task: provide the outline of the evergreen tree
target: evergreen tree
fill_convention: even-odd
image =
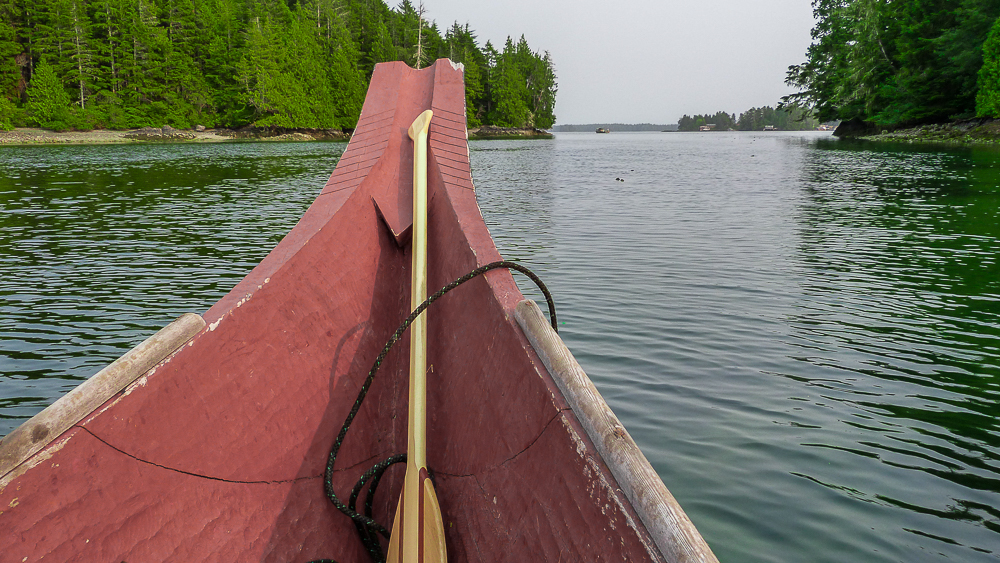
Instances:
[[[153,125],[159,126],[165,123],[168,107],[163,98],[163,93],[166,88],[164,68],[168,43],[165,31],[159,24],[155,6],[150,0],[131,0],[124,15],[124,25],[130,41],[124,52],[121,66],[124,83],[119,95],[122,101],[122,107],[129,127],[137,127]]]
[[[373,70],[375,65],[379,63],[398,60],[399,55],[397,49],[393,43],[387,26],[384,21],[378,20],[373,25],[373,36],[368,51],[364,57],[365,66]]]
[[[258,124],[267,125],[283,125],[294,115],[289,98],[297,94],[288,91],[297,85],[288,83],[282,76],[282,68],[285,60],[284,45],[278,39],[276,31],[266,16],[262,22],[259,16],[254,19],[247,37],[247,49],[240,66],[240,77],[247,102],[254,108]]]
[[[530,97],[525,78],[521,73],[517,64],[516,54],[511,39],[508,37],[504,50],[497,60],[496,65],[491,74],[492,82],[491,86],[492,110],[488,115],[489,123],[495,125],[503,127],[523,127],[530,126],[532,117],[527,101]]]
[[[0,96],[0,130],[7,131],[14,129],[14,115],[17,109],[13,103],[4,96]]]
[[[397,9],[396,26],[397,30],[398,44],[405,58],[403,60],[415,68],[421,68],[426,65],[428,57],[424,51],[424,27],[422,15],[410,0],[402,0]]]
[[[1000,116],[1000,17],[994,24],[982,49],[983,64],[978,74],[978,91],[976,99],[976,116],[996,118]]]
[[[533,109],[535,120],[534,126],[543,129],[551,128],[555,122],[555,115],[554,111],[557,91],[556,77],[550,52],[546,51],[540,59],[536,55],[536,59],[531,76],[531,86]]]
[[[207,88],[212,94],[211,102],[212,116],[202,115],[200,121],[204,126],[239,126],[252,121],[253,112],[244,101],[244,91],[238,78],[240,62],[246,48],[246,35],[243,22],[246,17],[246,6],[241,0],[202,0],[199,9],[207,38],[204,57],[200,68]]]
[[[94,57],[100,69],[93,82],[94,91],[92,98],[97,106],[95,113],[95,125],[114,128],[123,128],[127,126],[118,93],[123,89],[122,64],[126,47],[125,42],[126,38],[123,33],[124,15],[124,0],[91,0],[91,6],[93,15],[92,22],[94,49]]]
[[[66,92],[53,67],[43,59],[36,68],[28,93],[27,111],[30,119],[38,126],[59,131],[68,129],[67,123],[70,117],[70,97]]]
[[[70,55],[71,66],[68,74],[78,95],[76,102],[81,110],[86,110],[86,101],[91,91],[95,70],[94,54],[91,45],[91,23],[87,13],[84,0],[67,0],[67,24],[69,28],[69,45],[65,46]]]
[[[332,106],[335,112],[333,126],[352,130],[359,119],[366,92],[366,86],[368,79],[359,68],[357,62],[361,57],[342,22],[330,35],[326,46],[327,58],[326,66],[332,93]]]
[[[485,88],[483,70],[486,64],[485,57],[477,47],[474,33],[470,30],[467,23],[463,28],[456,21],[446,33],[445,43],[448,51],[447,55],[452,61],[462,63],[464,67],[464,76],[466,99],[466,110],[468,127],[477,127],[482,124],[483,112],[479,110],[484,102]]]
[[[211,103],[211,94],[203,73],[197,62],[207,50],[207,45],[200,28],[198,17],[193,0],[162,0],[160,21],[165,24],[167,41],[164,50],[163,79],[165,87],[161,95],[168,108],[165,121],[177,126],[187,127],[201,120]]]
[[[17,56],[21,54],[22,50],[18,40],[15,24],[20,17],[20,7],[12,0],[0,0],[0,99],[13,99],[17,98],[20,83],[22,78],[20,68],[17,63]]]

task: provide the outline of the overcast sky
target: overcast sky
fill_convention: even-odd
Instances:
[[[684,114],[726,112],[739,114],[749,108],[775,104],[793,90],[783,83],[788,65],[803,63],[813,21],[810,0],[423,0],[427,17],[435,21],[442,33],[455,21],[471,24],[482,47],[488,39],[501,50],[507,35],[516,39],[523,34],[534,51],[549,51],[554,61],[559,87],[556,108],[557,124],[592,123],[675,123]]]

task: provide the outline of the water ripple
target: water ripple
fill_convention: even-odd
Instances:
[[[249,145],[100,147],[6,147],[0,153],[0,317],[0,432],[1,436],[182,313],[204,311],[247,273],[293,225],[318,193],[343,150],[344,144]]]
[[[844,561],[995,560],[1000,500],[1000,424],[996,407],[1000,400],[1000,275],[995,252],[1000,240],[1000,157],[994,151],[881,148],[830,142],[817,135],[565,134],[518,155],[472,149],[473,164],[485,215],[503,251],[504,200],[516,189],[492,173],[533,161],[552,188],[528,204],[531,193],[518,193],[520,209],[545,216],[538,232],[522,217],[516,235],[535,240],[565,321],[564,338],[723,561]]]

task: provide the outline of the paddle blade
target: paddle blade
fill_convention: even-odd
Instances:
[[[417,514],[418,522],[410,522],[405,519],[404,503],[406,483],[397,507],[389,543],[387,563],[446,563],[447,559],[443,521],[434,486],[425,469],[421,468],[419,472],[419,510]]]
[[[435,490],[432,481],[427,477],[426,472],[422,471],[423,485],[422,489],[424,514],[423,512],[424,523],[423,527],[424,553],[423,563],[446,563],[447,559],[445,543],[445,534],[443,521]]]
[[[401,534],[401,530],[400,521],[402,517],[403,499],[405,493],[401,493],[393,521],[386,560],[386,563],[402,563],[400,544]]]

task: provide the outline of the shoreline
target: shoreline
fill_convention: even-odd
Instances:
[[[855,122],[843,122],[833,135],[844,140],[849,140],[953,146],[989,146],[994,147],[1000,145],[1000,119],[978,118],[941,123],[927,124],[890,130],[886,129],[876,132],[877,126]]]
[[[10,131],[0,131],[0,146],[51,145],[86,145],[172,143],[208,143],[262,141],[278,142],[287,141],[348,141],[351,133],[336,129],[297,129],[249,127],[237,130],[225,129],[181,130],[165,126],[161,128],[148,127],[139,129],[117,130],[66,131],[60,132],[39,128],[16,128]]]
[[[535,128],[512,128],[489,126],[480,126],[482,127],[471,128],[467,130],[469,140],[511,140],[534,139],[553,139],[554,135],[546,131]]]
[[[0,146],[61,145],[99,145],[120,144],[181,143],[263,142],[308,142],[323,141],[346,142],[350,140],[351,132],[337,129],[314,130],[310,129],[260,128],[229,129],[181,130],[168,127],[147,129],[72,131],[58,132],[40,128],[16,128],[10,131],[0,131]],[[519,129],[515,128],[481,127],[468,129],[468,139],[473,140],[529,139],[553,139],[552,134],[542,130],[530,128]]]
[[[69,131],[59,132],[38,128],[16,128],[10,131],[0,131],[0,145],[34,145],[45,144],[68,145],[82,145],[121,144],[157,142],[222,142],[234,140],[231,137],[219,134],[220,130],[206,130],[202,132],[190,131],[178,131],[185,136],[163,136],[161,140],[155,141],[135,139],[128,136],[143,131],[142,129],[118,130]]]

